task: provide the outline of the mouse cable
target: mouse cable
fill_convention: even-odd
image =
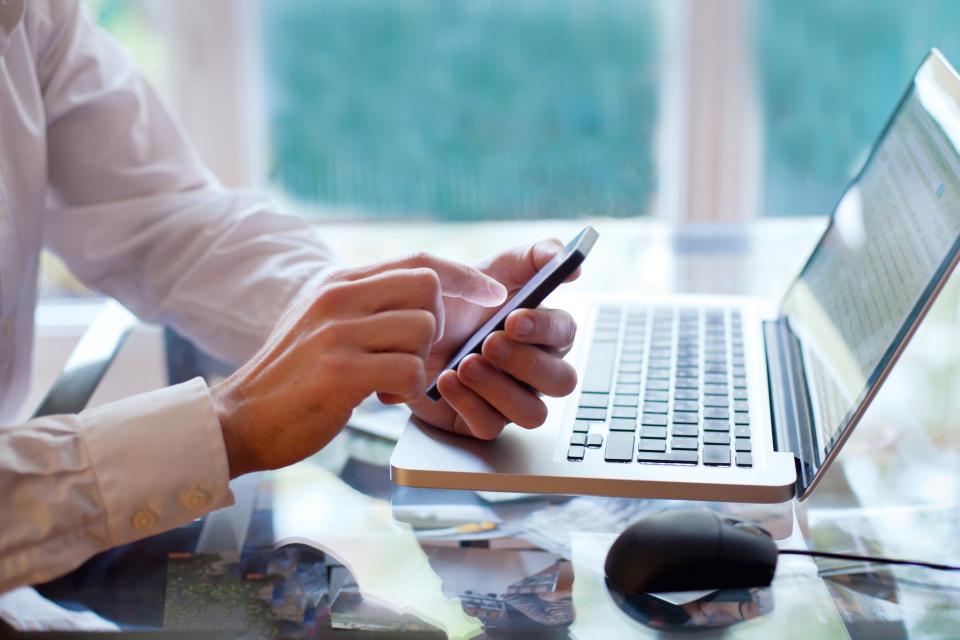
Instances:
[[[956,566],[919,561],[886,558],[882,557],[858,555],[819,551],[786,549],[780,549],[779,554],[801,555],[815,557],[822,557],[835,559],[861,561],[871,562],[884,564],[905,565],[909,565],[947,571],[960,571],[960,566]]]

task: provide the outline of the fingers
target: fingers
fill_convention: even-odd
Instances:
[[[422,358],[411,354],[389,352],[391,353],[360,354],[352,371],[356,377],[349,382],[365,389],[363,396],[376,392],[383,402],[390,404],[415,401],[423,395],[427,382]]]
[[[418,253],[405,257],[346,271],[346,279],[353,280],[364,278],[387,271],[402,269],[426,268],[435,272],[440,282],[443,295],[461,298],[481,306],[495,306],[503,303],[508,293],[501,283],[477,269],[460,263],[443,259],[427,253]]]
[[[508,421],[503,415],[498,412],[463,383],[455,371],[446,371],[438,381],[438,388],[449,406],[458,414],[453,423],[454,431],[463,435],[470,435],[477,438],[487,440],[495,438],[502,430]]]
[[[313,309],[316,318],[365,316],[385,311],[403,309],[422,309],[434,314],[436,332],[432,341],[437,341],[442,337],[445,315],[440,282],[435,271],[425,268],[414,268],[378,273],[358,279],[329,285],[315,299]]]
[[[493,366],[476,354],[465,359],[458,368],[458,377],[465,385],[508,420],[526,428],[533,428],[542,425],[547,416],[547,408],[540,398],[532,391]]]
[[[436,331],[434,315],[428,311],[417,309],[409,309],[382,312],[359,318],[341,322],[328,329],[324,339],[334,345],[354,344],[359,350],[373,353],[384,352],[408,353],[425,359]]]
[[[561,359],[560,355],[537,346],[511,341],[504,332],[496,332],[485,340],[482,350],[483,356],[492,365],[503,372],[505,378],[521,382],[533,389],[548,396],[561,397],[570,393],[576,387],[577,375],[573,366]],[[499,387],[502,393],[507,393],[505,387]],[[524,389],[514,381],[513,386]]]
[[[507,337],[517,342],[544,346],[563,354],[567,353],[572,346],[576,333],[576,323],[570,314],[562,310],[538,308],[536,309],[519,309],[513,312],[507,317],[504,328]]]
[[[534,243],[513,248],[498,254],[480,266],[483,271],[504,284],[508,290],[512,291],[520,287],[538,272],[541,268],[562,250],[564,245],[557,239],[546,239]],[[566,281],[571,281],[577,278],[580,272],[579,267]]]

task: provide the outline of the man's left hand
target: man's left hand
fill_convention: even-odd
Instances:
[[[573,367],[562,359],[573,343],[576,327],[573,317],[561,310],[538,308],[516,310],[507,317],[504,330],[495,331],[483,341],[482,354],[471,354],[463,360],[456,371],[448,370],[437,381],[442,400],[433,402],[425,397],[409,405],[416,415],[436,427],[482,439],[493,439],[511,422],[530,429],[539,426],[547,419],[547,409],[539,394],[558,397],[569,394],[576,386],[577,376]],[[477,305],[460,298],[444,297],[445,316],[443,338],[432,347],[425,364],[428,381],[435,376],[464,342],[495,310]],[[511,295],[563,248],[559,241],[549,240],[505,251],[477,265],[481,271],[501,282]]]

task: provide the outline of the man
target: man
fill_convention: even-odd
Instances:
[[[493,439],[508,421],[534,428],[546,418],[538,393],[563,396],[575,386],[575,372],[562,360],[576,329],[567,313],[543,309],[519,311],[474,355],[440,379],[441,403],[424,399],[424,387],[464,338],[559,249],[559,242],[545,242],[503,253],[473,268],[422,254],[363,268],[336,270],[325,247],[305,223],[275,214],[255,195],[224,190],[202,165],[161,103],[120,48],[93,25],[77,0],[0,0],[0,422],[8,422],[22,399],[27,378],[40,248],[48,245],[88,285],[120,300],[146,321],[168,323],[220,358],[243,363],[231,377],[210,389],[199,379],[72,415],[51,417],[0,427],[0,592],[67,572],[101,550],[170,529],[231,502],[227,479],[247,472],[287,465],[313,453],[335,437],[359,401],[374,391],[386,402],[408,402],[418,415],[439,428]]]

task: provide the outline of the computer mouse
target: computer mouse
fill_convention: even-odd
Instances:
[[[611,584],[626,594],[766,586],[771,583],[777,563],[778,549],[771,535],[755,524],[705,510],[684,509],[663,512],[637,522],[622,532],[609,549],[605,563],[605,574]]]

